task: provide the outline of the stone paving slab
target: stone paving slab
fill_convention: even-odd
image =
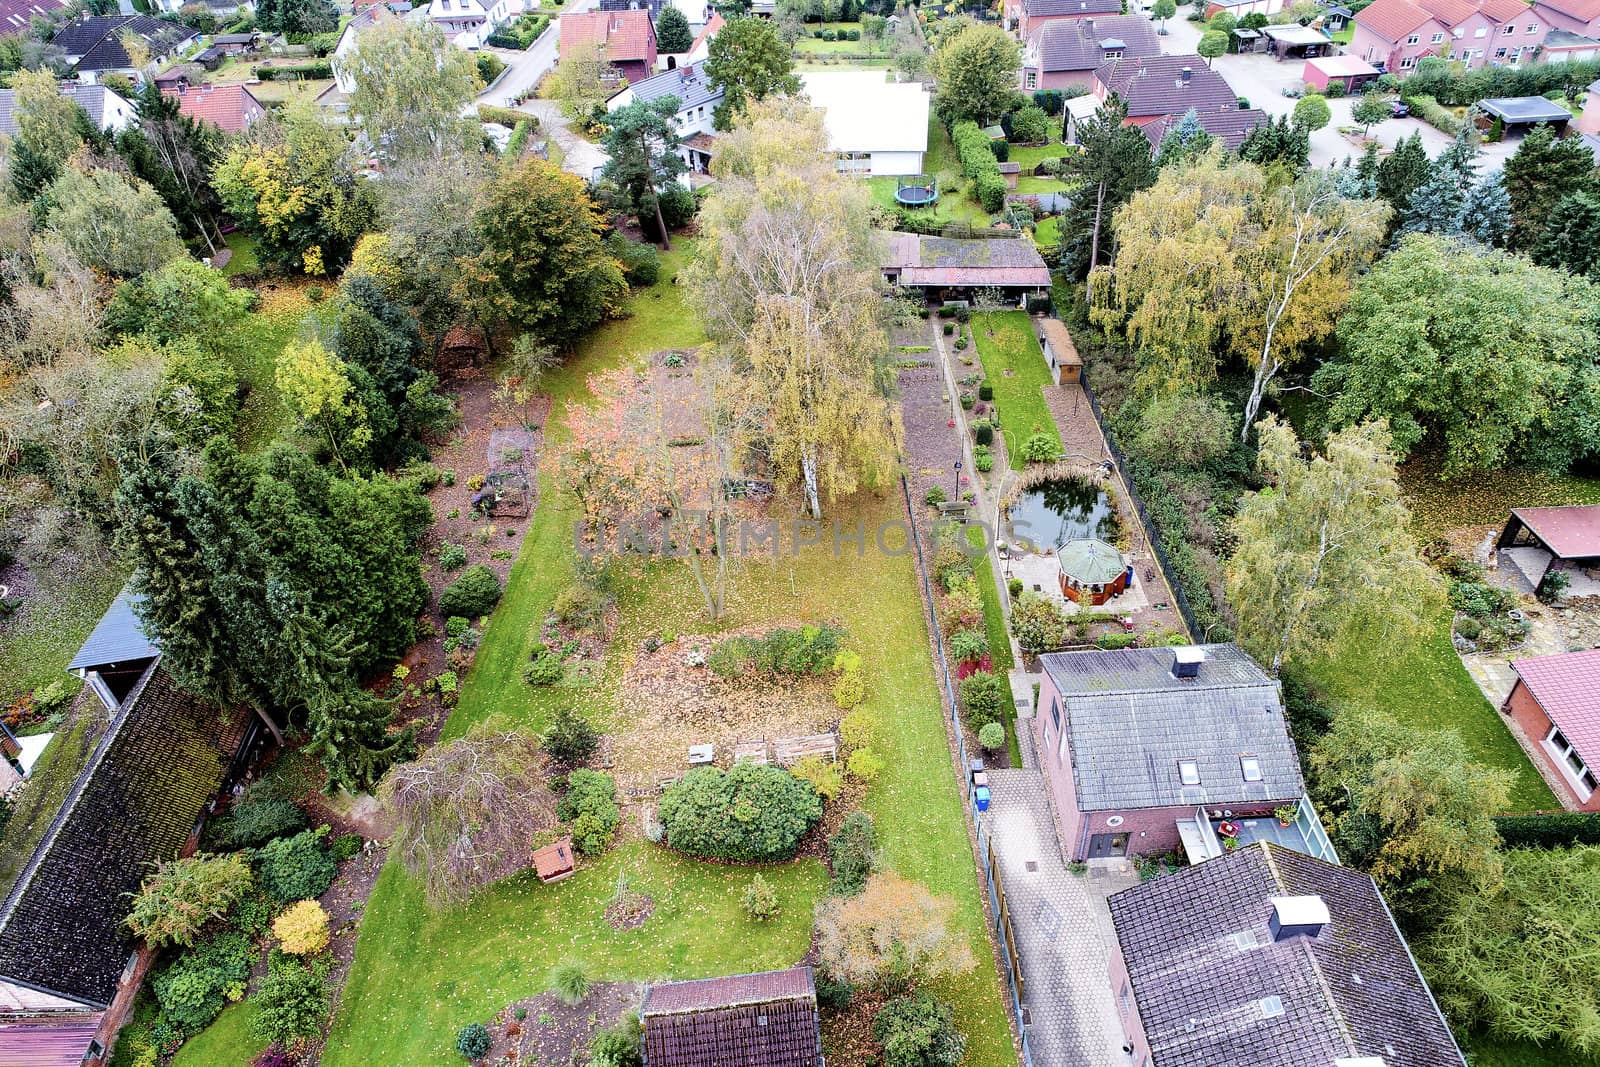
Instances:
[[[1011,915],[1024,980],[1023,1002],[1030,1018],[1027,1033],[1034,1067],[1126,1067],[1121,1022],[1115,1006],[1108,973],[1113,935],[1105,897],[1138,881],[1127,863],[1077,876],[1068,871],[1063,861],[1042,775],[1036,770],[990,770],[991,806],[985,818]]]

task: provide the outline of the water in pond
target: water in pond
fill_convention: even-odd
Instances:
[[[1058,479],[1037,484],[1023,493],[1008,511],[1006,539],[1020,546],[1029,545],[1053,551],[1064,541],[1083,538],[1097,538],[1113,542],[1117,533],[1117,520],[1110,499],[1096,486],[1086,481],[1071,479]]]

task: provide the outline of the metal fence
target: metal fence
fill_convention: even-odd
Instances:
[[[1107,421],[1097,396],[1085,377],[1080,376],[1082,387],[1098,423],[1110,454],[1119,471],[1145,533],[1145,537],[1161,568],[1176,605],[1190,632],[1191,639],[1204,640],[1190,603],[1161,541],[1160,530],[1150,517],[1132,476],[1125,456],[1117,442],[1115,433]]]
[[[1021,1060],[1025,1067],[1033,1067],[1021,997],[1017,982],[1020,966],[1006,923],[1001,920],[1003,891],[993,868],[987,828],[984,824],[984,813],[978,810],[972,796],[969,751],[966,745],[954,681],[951,674],[936,610],[936,602],[918,530],[907,479],[902,473],[900,480],[919,580],[922,586],[930,630],[934,641],[936,666],[943,686],[961,768],[958,785],[976,831],[979,868],[994,920],[995,933],[1006,961],[1006,981],[1021,1046]]]

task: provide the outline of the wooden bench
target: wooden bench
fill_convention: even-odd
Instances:
[[[945,516],[965,519],[970,505],[965,501],[948,501],[937,504],[940,515]]]
[[[777,762],[786,767],[808,757],[817,757],[833,760],[837,758],[837,741],[835,735],[831,733],[819,734],[779,739],[773,743]]]

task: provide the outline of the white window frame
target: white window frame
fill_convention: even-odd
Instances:
[[[1538,24],[1528,24],[1525,32],[1528,34],[1532,34],[1537,32],[1539,28]]]
[[[1399,64],[1400,69],[1412,69],[1415,65],[1415,57],[1410,56],[1402,57],[1402,58]]]
[[[1430,43],[1435,44],[1443,43],[1444,39],[1444,34],[1441,32],[1435,32],[1430,39]]]
[[[1181,758],[1178,762],[1178,771],[1181,784],[1185,786],[1197,786],[1201,784],[1201,778],[1197,760]]]
[[[1507,54],[1507,49],[1503,47],[1497,49],[1494,58],[1497,60],[1502,60],[1506,58]]]
[[[1479,26],[1474,33],[1474,38],[1476,39],[1485,37],[1487,32],[1487,27]]]
[[[1416,34],[1410,34],[1405,41],[1406,45],[1413,46],[1420,43],[1420,36]]]
[[[1582,801],[1586,802],[1592,798],[1596,787],[1585,784],[1584,777],[1593,782],[1597,778],[1557,725],[1553,725],[1542,741],[1547,753],[1551,756],[1564,777]]]
[[[1122,50],[1110,50],[1105,52],[1103,58],[1108,61],[1116,61],[1122,59],[1124,54]]]
[[[1037,72],[1033,71],[1029,71],[1026,75],[1026,83],[1025,88],[1032,90],[1037,88],[1038,78]]]
[[[1514,24],[1507,24],[1502,31],[1503,34],[1512,34],[1515,32],[1515,28]]]
[[[1240,759],[1242,779],[1246,782],[1263,782],[1263,774],[1259,757],[1252,755],[1242,755]]]

